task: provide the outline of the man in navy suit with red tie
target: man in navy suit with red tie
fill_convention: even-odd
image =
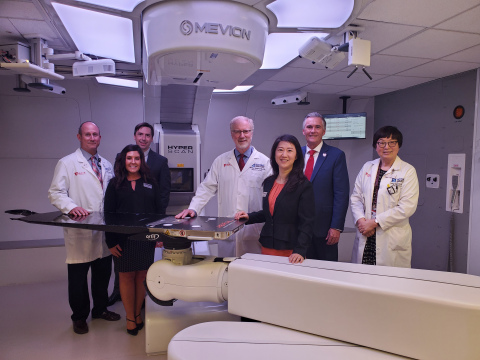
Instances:
[[[314,112],[306,116],[303,123],[303,130],[307,143],[302,149],[305,159],[305,174],[312,184],[314,189],[315,205],[315,212],[314,233],[312,241],[307,252],[307,259],[338,261],[338,243],[340,235],[344,228],[345,217],[348,208],[350,188],[345,156],[344,152],[337,148],[326,144],[322,139],[326,130],[326,122],[321,114]]]

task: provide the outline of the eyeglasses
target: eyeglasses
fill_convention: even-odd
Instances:
[[[245,135],[251,134],[250,133],[254,130],[231,130],[232,133],[236,135],[239,135],[243,133]]]
[[[378,141],[377,144],[380,148],[383,148],[388,144],[389,147],[391,148],[395,147],[398,143],[398,141],[390,141],[386,142],[382,141]]]

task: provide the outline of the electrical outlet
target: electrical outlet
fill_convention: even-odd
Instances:
[[[427,174],[426,177],[426,187],[429,188],[439,188],[440,180],[439,174]]]

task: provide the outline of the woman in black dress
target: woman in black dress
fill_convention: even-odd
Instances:
[[[157,213],[161,207],[161,198],[159,189],[155,180],[151,175],[144,158],[144,153],[138,145],[127,145],[117,157],[114,168],[115,177],[109,183],[106,191],[104,209],[105,213]],[[131,335],[137,335],[138,331],[142,329],[144,325],[141,316],[141,309],[146,293],[143,283],[149,267],[154,261],[155,242],[128,240],[126,235],[106,232],[106,239],[107,245],[114,257],[115,268],[119,270],[119,284],[121,297],[126,312],[127,324],[127,332]]]

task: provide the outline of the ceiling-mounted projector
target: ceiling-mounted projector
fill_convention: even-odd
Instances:
[[[101,75],[110,74],[115,75],[115,64],[113,60],[109,59],[102,59],[98,60],[79,61],[74,63],[72,68],[72,72],[73,76],[89,76],[98,75],[103,74]]]
[[[328,43],[322,40],[317,37],[311,37],[299,50],[299,56],[307,59],[312,61],[312,63],[319,63],[327,68],[333,68],[345,58],[345,53],[338,50],[338,47],[334,47]]]

